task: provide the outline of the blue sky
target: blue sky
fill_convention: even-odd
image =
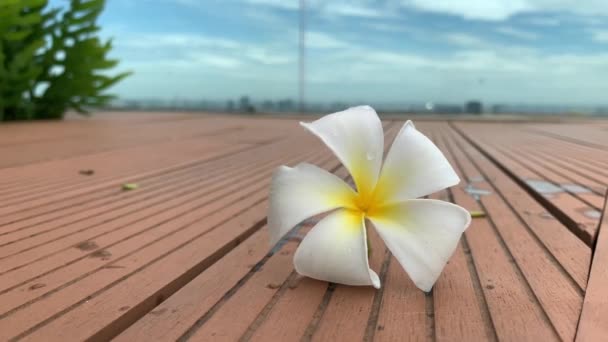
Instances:
[[[490,103],[578,104],[607,104],[608,82],[608,0],[438,0],[332,1],[308,0],[307,45],[307,99],[314,102],[405,103],[429,101],[459,103],[475,98]],[[136,73],[112,90],[122,98],[201,99],[222,100],[246,94],[256,100],[297,98],[298,16],[298,0],[107,0],[107,7],[100,21],[104,37],[113,37],[115,41],[113,56],[122,60],[119,70],[131,70]],[[51,0],[52,5],[64,0]]]

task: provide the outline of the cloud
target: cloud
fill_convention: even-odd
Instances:
[[[378,31],[389,32],[408,32],[409,30],[408,28],[401,24],[390,23],[380,22],[372,22],[370,23],[365,23],[365,27],[366,26],[373,29]]]
[[[514,28],[515,27],[505,26],[501,26],[496,29],[496,31],[504,35],[510,36],[516,38],[526,40],[535,40],[539,39],[539,35],[535,33]]]
[[[583,9],[565,9],[570,14],[542,12],[558,8],[565,0],[459,1],[386,0],[375,6],[364,0],[346,2],[309,0],[312,31],[307,32],[307,46],[310,56],[307,65],[307,95],[311,101],[364,100],[410,102],[424,100],[461,103],[476,97],[486,102],[529,102],[552,103],[564,101],[601,103],[606,100],[602,90],[608,88],[608,75],[605,67],[608,54],[597,53],[599,45],[592,45],[591,38],[598,43],[608,43],[608,31],[601,28],[607,26],[590,27],[601,17],[571,13]],[[239,5],[242,11],[226,14],[224,7],[207,6],[213,17],[207,25],[215,25],[228,14],[243,22],[243,27],[224,30],[218,36],[211,36],[206,26],[191,27],[189,32],[171,32],[171,28],[136,32],[131,22],[115,35],[117,48],[113,53],[124,61],[121,67],[134,70],[136,74],[116,87],[123,96],[156,96],[162,98],[181,97],[218,99],[248,94],[254,99],[283,97],[296,95],[297,25],[293,19],[299,1],[259,0],[226,0],[234,7]],[[530,25],[542,26],[561,25],[570,33],[561,47],[544,45],[544,37]],[[470,23],[433,16],[422,16],[425,22],[416,25],[419,16],[407,11],[413,10],[453,15],[473,19],[499,21],[521,13],[529,13],[508,22]],[[569,44],[580,43],[581,47],[588,46],[587,53],[561,53],[555,51],[568,51]],[[398,17],[378,20],[392,14],[387,9],[394,9],[404,5]],[[260,26],[263,32],[244,32],[250,28]],[[162,0],[196,3],[202,3],[195,0]],[[329,13],[342,20],[326,20]],[[104,26],[104,34],[111,32],[111,27]],[[214,4],[224,4],[223,0],[214,0]],[[590,8],[586,2],[577,6]]]
[[[597,42],[602,43],[608,43],[608,30],[593,30],[592,33],[592,39]]]
[[[557,18],[543,17],[532,17],[526,19],[525,22],[536,26],[551,27],[558,26],[561,24],[561,20]]]
[[[245,2],[254,5],[259,5],[273,7],[282,9],[287,10],[295,10],[299,9],[299,0],[245,0]]]
[[[285,25],[292,25],[294,21],[288,21],[285,17],[280,15],[269,9],[263,9],[258,8],[254,9],[244,9],[241,13],[246,19],[250,19],[264,24],[266,27],[275,28],[278,30],[282,30]]]
[[[225,69],[234,69],[239,67],[243,64],[241,60],[226,55],[203,53],[194,53],[190,55],[194,64],[201,64],[209,66],[214,67]]]
[[[467,19],[494,20],[504,20],[517,13],[527,11],[532,9],[530,0],[463,0],[459,1],[447,0],[436,0],[432,1],[422,0],[405,0],[401,2],[403,6],[431,12],[461,16]]]
[[[378,18],[387,16],[387,13],[376,8],[369,7],[350,3],[341,3],[329,2],[323,9],[327,14],[334,15],[352,17],[374,18]]]
[[[318,13],[326,16],[349,17],[372,18],[380,18],[393,15],[376,4],[372,4],[368,1],[333,1],[307,0],[305,4],[308,12]],[[243,0],[245,3],[256,6],[261,6],[278,9],[285,10],[295,11],[299,10],[299,0]]]
[[[608,58],[608,54],[563,54],[551,55],[533,50],[494,50],[481,47],[460,50],[438,56],[383,50],[353,49],[349,51],[336,51],[334,56],[326,56],[312,67],[308,78],[310,98],[319,101],[340,99],[359,102],[369,100],[379,102],[394,101],[398,99],[404,103],[428,100],[439,102],[463,103],[472,98],[480,99],[487,103],[554,103],[598,104],[604,102],[602,92],[608,85],[605,69],[605,62]],[[348,84],[349,92],[344,92],[340,85]],[[481,85],[479,79],[485,79]]]
[[[348,43],[338,39],[333,36],[326,33],[320,32],[312,31],[306,33],[306,44],[307,48],[318,49],[332,49],[346,47],[350,45]]]
[[[563,12],[582,14],[580,15],[608,15],[608,1],[602,0],[589,0],[585,1],[571,0],[464,0],[457,1],[451,0],[436,0],[432,1],[424,0],[401,0],[401,5],[408,8],[437,13],[453,15],[462,17],[466,19],[493,21],[503,21],[517,14],[528,13]]]
[[[174,33],[156,34],[148,33],[142,34],[121,32],[116,42],[119,46],[125,46],[133,48],[159,48],[182,47],[186,48],[211,47],[233,49],[239,48],[243,45],[238,41],[217,37],[209,37],[204,35],[183,33]]]
[[[453,45],[467,47],[484,46],[488,44],[482,39],[476,36],[470,34],[453,32],[455,33],[447,33],[438,37]]]
[[[268,51],[267,49],[255,47],[251,47],[244,51],[244,55],[252,60],[260,63],[269,65],[286,64],[291,62],[295,59],[289,56],[275,52]]]

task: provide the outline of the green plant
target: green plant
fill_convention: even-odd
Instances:
[[[128,76],[131,73],[122,73],[112,76],[108,75],[107,70],[113,68],[119,63],[107,56],[112,47],[111,41],[102,42],[97,35],[100,29],[96,22],[103,9],[105,0],[72,0],[66,9],[47,9],[48,0],[1,0],[0,5],[0,120],[51,119],[60,119],[69,108],[87,114],[87,108],[102,106],[114,97],[105,93],[108,88]]]

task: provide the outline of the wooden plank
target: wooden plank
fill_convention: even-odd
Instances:
[[[380,340],[395,340],[403,336],[410,336],[412,340],[494,340],[493,330],[479,285],[475,286],[478,281],[476,274],[471,274],[471,269],[467,264],[464,251],[461,244],[450,260],[434,287],[431,294],[426,295],[415,287],[412,282],[395,259],[391,259],[374,338]],[[416,125],[421,129],[444,150],[437,138],[437,124],[423,124]],[[436,199],[450,200],[446,191],[429,196]]]
[[[200,141],[192,141],[178,144],[170,144],[151,149],[125,150],[115,158],[116,153],[107,159],[102,155],[95,155],[68,161],[62,161],[53,165],[36,165],[35,169],[39,174],[35,177],[42,178],[46,177],[46,173],[55,174],[63,174],[67,181],[41,189],[30,190],[23,186],[24,191],[17,194],[13,194],[4,198],[0,210],[0,215],[22,210],[25,203],[30,207],[50,203],[47,197],[56,200],[91,191],[91,186],[99,186],[103,187],[122,182],[127,182],[139,173],[146,172],[152,169],[182,162],[188,159],[197,158],[204,154],[208,158],[213,158],[243,149],[243,146],[228,146]],[[92,169],[96,171],[95,177],[83,177],[77,173],[82,169]],[[54,169],[55,165],[60,166],[61,170]],[[21,168],[11,172],[20,172]],[[13,177],[9,174],[2,177]]]
[[[224,339],[236,339],[244,333],[257,315],[293,271],[291,259],[296,245],[289,244],[271,257],[253,276],[240,286],[236,294],[223,302],[221,307],[213,311],[213,315],[207,318],[205,314],[231,287],[230,283],[223,282],[215,287],[209,287],[209,277],[213,277],[213,273],[204,272],[163,304],[160,309],[171,307],[171,311],[177,310],[178,323],[172,320],[160,319],[155,315],[149,314],[143,318],[118,338],[127,340],[145,334],[162,334],[171,339],[175,339],[191,329],[189,335],[194,335],[193,339],[219,338]],[[204,325],[191,328],[201,317],[205,317]],[[195,307],[184,307],[185,303],[198,303]],[[223,263],[219,263],[218,270],[224,271]],[[234,320],[235,312],[239,313],[239,321]],[[198,291],[199,288],[208,289],[207,291]]]
[[[48,325],[41,328],[25,339],[35,341],[42,337],[63,340],[67,337],[81,339],[108,340],[126,328],[145,313],[150,311],[152,315],[158,315],[163,313],[162,309],[151,310],[190,279],[180,279],[187,276],[186,270],[190,267],[202,268],[201,263],[211,263],[215,258],[212,253],[219,246],[214,243],[229,239],[235,239],[226,234],[231,231],[222,231],[221,227],[203,240],[199,239],[164,259],[155,267],[142,270],[133,276],[130,282],[122,282],[111,290],[112,294],[103,294],[90,300],[75,310],[59,318]],[[156,267],[160,267],[165,270],[164,286],[156,287],[162,275]],[[244,221],[238,217],[226,223],[231,225],[230,230],[235,230],[239,226],[233,222]],[[138,294],[130,293],[135,284],[140,284]],[[260,211],[259,206],[250,211],[254,215],[253,210]],[[192,271],[197,274],[201,269]],[[225,284],[219,284],[222,289]],[[63,331],[70,332],[65,335]],[[250,249],[246,253],[252,253]]]
[[[0,321],[0,336],[7,337],[11,335],[27,334],[27,339],[34,340],[46,339],[63,340],[67,337],[80,340],[97,336],[104,340],[123,330],[136,319],[147,312],[193,277],[236,244],[242,235],[247,233],[260,220],[259,211],[264,208],[262,203],[235,217],[235,212],[220,213],[205,221],[205,229],[199,225],[191,225],[180,233],[171,235],[150,245],[123,259],[119,259],[110,265],[117,267],[104,267],[98,271],[50,296],[42,298],[24,309],[18,311]],[[212,227],[228,219],[223,226]]]
[[[495,146],[493,146],[502,152],[504,156],[526,167],[531,171],[554,184],[565,192],[569,193],[574,197],[579,198],[583,203],[583,208],[589,210],[601,208],[603,197],[596,193],[592,189],[596,189],[597,183],[584,179],[575,174],[569,173],[563,169],[556,171],[545,163],[543,159],[534,156],[530,154],[514,153],[506,149]],[[575,189],[570,185],[590,189],[586,191]],[[589,186],[592,182],[594,186]]]
[[[246,334],[245,338],[254,341],[287,341],[297,339],[303,336],[311,320],[317,311],[317,309],[322,302],[328,289],[328,283],[326,282],[304,277],[299,282],[296,286],[287,290],[283,293],[260,324],[250,335]]]
[[[487,214],[491,217],[494,227],[514,260],[519,270],[525,278],[521,280],[529,285],[539,303],[549,319],[552,326],[562,339],[573,340],[576,329],[576,322],[579,316],[582,303],[582,294],[571,279],[566,274],[563,268],[529,231],[529,227],[525,226],[519,217],[513,213],[500,197],[491,195],[489,196],[482,196],[480,200]],[[463,139],[459,139],[459,144],[469,156],[474,155],[474,162],[482,162],[486,159],[475,149],[465,144]],[[493,192],[497,191],[483,181],[476,185],[481,188]],[[460,163],[469,163],[468,158],[456,156]],[[493,179],[486,175],[483,179]],[[559,296],[558,302],[554,299]]]
[[[374,301],[386,285],[382,284],[382,289],[377,290],[372,287],[364,287],[348,286],[336,284],[332,294],[322,314],[318,323],[311,332],[313,341],[358,341],[364,339],[368,326],[368,322],[373,309]],[[376,271],[381,280],[385,278],[382,272],[382,267],[388,256],[384,243],[372,227],[367,230],[372,251],[370,259],[370,268]]]
[[[489,217],[475,218],[463,236],[468,248],[466,252],[470,253],[476,276],[479,280],[485,301],[490,314],[494,332],[499,340],[511,340],[516,341],[537,338],[547,340],[557,340],[556,335],[530,290],[521,273],[514,264],[511,256],[502,241],[493,228]],[[483,179],[482,174],[468,163],[459,160],[451,149],[444,149],[447,158],[453,161],[454,168],[463,180],[472,179]],[[450,189],[456,203],[471,211],[484,211],[479,202],[465,192],[466,182]]]
[[[241,153],[200,165],[194,165],[171,172],[156,175],[146,178],[133,179],[128,183],[135,183],[142,186],[136,191],[122,192],[121,183],[114,183],[109,187],[67,198],[61,193],[62,198],[50,198],[51,202],[46,205],[36,206],[28,210],[21,210],[15,213],[3,215],[4,224],[0,224],[0,245],[4,244],[10,232],[17,231],[22,235],[29,236],[30,231],[41,232],[38,227],[41,223],[45,223],[45,229],[50,229],[51,221],[55,221],[55,225],[68,215],[72,222],[79,217],[90,217],[94,212],[103,213],[151,198],[158,201],[163,194],[169,193],[174,189],[189,190],[197,187],[202,182],[217,181],[223,178],[235,177],[240,172],[246,171],[246,167],[251,167],[264,163],[273,163],[272,156],[267,152],[272,151],[273,145],[265,148],[249,150],[245,153]]]
[[[562,219],[568,221],[568,226],[576,232],[579,237],[589,244],[593,241],[597,224],[597,220],[586,215],[579,208],[593,209],[572,194],[562,191],[550,194],[546,194],[530,185],[529,181],[536,181],[540,180],[559,189],[558,185],[543,180],[543,176],[533,172],[520,164],[514,163],[505,157],[485,140],[480,138],[465,125],[463,126],[459,125],[468,137],[477,143],[477,145],[493,157],[495,162],[501,165],[502,168],[508,170],[513,176],[518,178],[521,184],[529,190],[538,193],[537,200],[544,197],[545,199],[545,205],[551,205],[551,210]]]
[[[66,160],[57,160],[24,167],[4,169],[0,170],[0,179],[20,179],[20,182],[13,182],[13,189],[19,192],[32,192],[36,185],[42,184],[44,188],[56,188],[56,182],[60,181],[64,185],[77,181],[90,183],[97,181],[126,168],[132,168],[138,165],[138,159],[163,159],[170,163],[170,159],[186,155],[191,159],[196,158],[204,153],[187,153],[191,150],[199,149],[205,145],[235,146],[261,143],[284,138],[289,134],[298,136],[305,134],[295,125],[288,125],[286,121],[274,120],[270,122],[263,120],[250,120],[243,122],[234,118],[223,118],[230,121],[239,127],[238,131],[227,131],[213,121],[205,120],[203,125],[190,123],[188,129],[208,131],[213,128],[211,136],[207,135],[202,138],[187,139],[185,143],[175,139],[171,127],[163,127],[163,134],[172,136],[170,140],[158,146],[125,147],[111,152],[96,153],[92,155],[71,158]],[[96,171],[95,177],[83,177],[77,173],[82,169],[91,169]],[[116,128],[112,126],[102,138],[111,141]],[[77,144],[95,144],[94,140],[87,139]],[[187,134],[180,129],[179,139],[187,138]],[[6,192],[4,187],[0,186],[0,196],[4,196]],[[41,171],[42,168],[53,168],[54,172],[49,173],[48,170]],[[123,163],[115,159],[121,156],[125,156]],[[173,150],[169,153],[163,153],[163,149]],[[109,158],[115,161],[103,160],[99,158]],[[151,169],[147,166],[140,170]],[[39,195],[43,189],[37,189]],[[142,125],[138,124],[137,132]],[[260,131],[265,134],[260,135]]]
[[[75,221],[68,217],[70,224],[60,225],[56,228],[42,234],[33,236],[27,239],[1,247],[0,270],[8,270],[41,258],[43,256],[62,248],[68,247],[83,241],[89,240],[100,235],[100,231],[111,231],[129,224],[133,224],[141,220],[146,219],[153,215],[163,214],[164,210],[159,210],[159,206],[170,210],[176,208],[181,211],[191,208],[196,208],[196,203],[203,203],[214,198],[204,198],[205,194],[221,190],[223,194],[230,189],[236,190],[240,186],[262,179],[263,175],[257,174],[253,178],[242,178],[237,182],[232,179],[223,179],[217,183],[212,179],[207,182],[203,182],[198,186],[191,189],[180,189],[173,193],[169,193],[158,201],[154,197],[130,206],[107,212],[101,215],[92,216],[84,226],[80,219]],[[271,168],[269,164],[266,168],[267,173]],[[199,201],[192,201],[199,198]],[[86,212],[83,216],[87,217]]]
[[[45,124],[22,125],[8,138],[0,126],[0,152],[22,145],[25,156],[10,155],[11,162],[34,164],[0,170],[0,339],[53,340],[78,339],[106,340],[118,335],[117,340],[235,340],[240,338],[263,340],[393,340],[402,338],[428,340],[572,340],[582,307],[578,340],[591,340],[605,328],[594,302],[603,304],[604,277],[593,275],[583,302],[592,250],[548,213],[545,208],[444,122],[417,122],[417,127],[436,141],[463,179],[463,184],[432,198],[451,199],[468,209],[485,211],[487,216],[475,219],[429,296],[416,289],[393,257],[389,258],[377,234],[369,234],[375,250],[369,264],[380,273],[384,289],[333,285],[309,279],[297,280],[291,261],[297,244],[289,241],[272,255],[266,255],[267,231],[263,227],[267,183],[274,164],[307,159],[338,165],[328,152],[319,153],[322,145],[299,131],[293,121],[251,118],[144,116],[112,116],[51,127]],[[581,204],[599,208],[598,195],[608,178],[608,153],[578,142],[587,124],[579,124],[571,132],[561,126],[550,127],[552,135],[537,135],[528,129],[531,124],[458,124],[475,132],[481,147],[496,157],[515,175],[533,175],[558,184],[572,183],[587,186],[592,193],[565,192],[579,202],[556,199],[560,211]],[[90,136],[91,141],[73,151],[54,152],[48,155],[61,160],[41,162],[46,157],[26,152],[38,147],[43,152],[54,146],[77,146]],[[116,185],[132,178],[143,187],[133,192],[115,192]],[[94,178],[77,174],[82,164],[97,165]],[[477,200],[468,193],[471,187],[490,192]],[[73,247],[81,243],[92,241],[89,251]],[[553,149],[563,149],[559,155],[545,155]],[[288,134],[293,139],[307,143],[290,144]],[[336,173],[345,178],[348,174],[342,168]],[[164,155],[154,156],[142,151],[155,151]],[[593,288],[594,279],[600,279],[601,285]]]
[[[529,150],[528,152],[531,157],[540,159],[547,165],[551,166],[553,170],[560,173],[569,179],[573,180],[574,184],[583,185],[591,191],[597,194],[602,194],[608,183],[608,174],[603,174],[599,172],[594,172],[580,165],[580,162],[577,158],[575,164],[567,160],[568,156],[560,156],[560,158],[552,158],[545,153],[535,150]]]
[[[171,297],[115,338],[116,341],[141,341],[158,339],[169,340],[176,340],[182,336],[219,302],[228,299],[223,299],[227,292],[241,281],[246,281],[243,285],[236,287],[229,303],[226,304],[208,320],[200,322],[205,324],[195,333],[203,340],[207,339],[236,340],[242,335],[258,313],[255,309],[255,302],[261,303],[261,307],[270,300],[290,274],[293,254],[297,244],[290,241],[262,264],[255,266],[266,255],[268,238],[266,230],[263,229],[223,258],[177,292]],[[243,278],[250,272],[254,274],[249,278]],[[231,323],[222,325],[222,321]]]
[[[587,124],[572,124],[568,125],[552,124],[535,124],[532,129],[536,132],[544,132],[549,135],[580,144],[605,150],[608,146],[608,139],[605,132],[596,128],[595,126]]]
[[[151,213],[142,212],[144,216],[124,222],[111,221],[90,232],[86,231],[68,236],[51,244],[43,245],[27,254],[18,254],[15,258],[11,272],[4,272],[0,275],[1,293],[18,285],[22,288],[26,288],[33,283],[40,283],[39,275],[57,271],[66,266],[70,269],[81,272],[82,268],[75,262],[86,263],[87,258],[111,247],[114,248],[113,255],[115,259],[128,252],[137,245],[145,245],[146,240],[155,236],[155,230],[164,226],[173,223],[173,227],[178,228],[177,223],[193,216],[199,217],[214,210],[219,210],[223,205],[230,204],[230,198],[240,198],[245,194],[258,188],[256,184],[256,178],[249,181],[234,182],[229,186],[218,185],[214,190],[203,187],[198,195],[190,197],[175,198],[177,205],[167,202],[168,210],[160,210],[154,207],[147,208]],[[36,261],[18,268],[14,265],[24,265],[29,254]],[[78,248],[79,243],[87,242],[87,248]],[[126,244],[127,249],[120,252],[118,246]],[[52,288],[51,284],[47,281],[45,290]],[[58,277],[56,281],[65,280],[65,275]],[[98,262],[90,261],[95,267],[99,267]],[[30,292],[15,291],[24,295]],[[228,195],[236,191],[236,197]],[[5,264],[5,268],[10,268],[11,264]],[[130,239],[137,242],[128,242]],[[241,195],[238,191],[244,191]]]
[[[406,336],[412,341],[433,340],[433,328],[427,318],[427,300],[425,294],[417,288],[401,267],[396,259],[391,256],[388,267],[388,271],[384,280],[384,289],[381,306],[379,310],[376,330],[374,336],[374,341],[393,341],[398,340]]]
[[[262,312],[267,305],[276,297],[287,291],[296,284],[293,280],[295,276],[293,269],[293,255],[297,247],[297,243],[289,242],[279,252],[272,255],[262,268],[258,271],[239,288],[235,294],[225,300],[217,310],[212,312],[202,323],[189,331],[188,340],[196,341],[221,340],[237,340],[247,332],[250,326]]]
[[[25,253],[20,253],[11,258],[0,260],[3,270],[14,269],[31,261],[40,261],[13,272],[4,271],[0,277],[2,285],[8,287],[34,275],[38,272],[42,273],[46,270],[56,268],[82,258],[104,247],[134,236],[150,227],[160,224],[192,215],[192,211],[196,210],[195,214],[203,213],[202,209],[215,201],[220,201],[232,191],[255,189],[256,179],[264,179],[264,174],[248,179],[232,180],[230,185],[219,183],[211,187],[203,185],[196,192],[190,193],[185,196],[172,198],[156,207],[150,206],[145,209],[123,219],[116,221],[101,221],[99,226],[92,230],[82,231],[82,224],[73,226],[81,229],[74,233],[65,235],[63,239],[57,240],[50,244],[43,244],[38,248],[29,250]],[[84,250],[74,247],[78,242],[94,241],[97,247],[93,246]],[[272,166],[266,166],[266,172],[270,171]],[[256,167],[248,170],[257,171]]]
[[[589,281],[585,295],[582,311],[576,337],[576,341],[599,341],[608,337],[608,297],[605,292],[608,287],[608,193],[607,191],[603,212],[598,238],[596,242],[594,255],[589,278]]]
[[[433,288],[432,294],[434,310],[434,322],[435,340],[440,341],[458,340],[463,341],[495,341],[496,337],[488,308],[471,255],[466,236],[464,234],[452,257],[444,269]],[[445,125],[435,125],[432,131],[436,145],[443,151],[445,156],[456,169],[457,165],[444,142],[441,128]],[[429,197],[446,201],[451,201],[450,192],[447,190]]]
[[[0,162],[0,168],[12,166],[73,157],[81,155],[104,152],[119,149],[131,148],[144,145],[152,148],[169,143],[176,140],[189,140],[223,131],[233,130],[239,127],[231,120],[215,118],[206,118],[197,120],[177,121],[160,125],[141,125],[125,127],[119,127],[120,123],[111,122],[109,128],[102,125],[89,125],[86,136],[27,144],[20,144],[18,150],[11,146],[0,146],[0,154],[4,157]],[[174,134],[180,132],[179,136]],[[111,138],[107,139],[110,133]]]
[[[534,233],[547,249],[559,262],[576,282],[583,291],[587,283],[587,270],[591,260],[591,250],[564,226],[560,226],[546,210],[511,179],[478,153],[476,160],[478,164],[491,179],[497,193],[503,196],[506,202],[518,212],[520,217]],[[462,184],[470,187],[469,191],[483,190],[477,188],[477,182],[487,179],[468,163],[461,166],[474,176],[467,178],[462,178],[468,183]],[[464,154],[460,153],[459,149],[455,149],[454,153],[459,153],[459,160],[465,158]],[[448,132],[446,136],[455,136],[454,132]],[[471,149],[472,154],[476,152]]]
[[[157,241],[132,254],[127,254],[126,258],[113,261],[111,265],[118,263],[126,267],[116,269],[105,266],[75,283],[65,287],[51,296],[42,297],[24,310],[17,311],[0,322],[0,326],[5,323],[17,331],[29,325],[34,324],[23,333],[35,336],[62,336],[66,325],[72,326],[72,330],[79,326],[84,330],[78,330],[82,336],[107,336],[118,333],[135,319],[150,310],[156,305],[159,293],[165,298],[180,287],[184,281],[189,280],[190,274],[200,267],[206,267],[209,260],[214,261],[215,253],[231,246],[233,240],[246,232],[265,215],[265,203],[260,201],[266,196],[265,192],[259,190],[266,188],[272,168],[265,172],[259,174],[255,191],[251,188],[243,187],[237,183],[233,187],[242,189],[235,193],[233,189],[225,189],[229,196],[207,208],[207,213],[199,211],[190,212],[160,226],[166,229],[183,225],[180,220],[186,223],[186,227],[175,234],[164,233],[167,237]],[[134,296],[129,289],[142,284],[149,284]],[[214,229],[206,235],[200,226],[203,217],[205,226]],[[228,203],[232,203],[227,210],[217,211],[212,206],[221,207]],[[213,226],[227,219],[226,228]],[[106,250],[113,255],[122,253],[110,248]],[[156,260],[172,249],[176,250],[160,260]],[[130,310],[118,310],[131,302]],[[61,309],[73,302],[66,313]],[[87,295],[91,297],[87,302],[80,298]],[[237,215],[240,211],[253,205],[241,215]],[[199,216],[194,222],[189,216]],[[28,314],[28,310],[35,310],[35,314]],[[238,197],[243,200],[234,202]],[[46,316],[53,312],[57,312],[51,316]],[[109,309],[117,304],[117,308]],[[149,231],[144,237],[149,236]]]
[[[115,184],[109,189],[100,192],[100,196],[77,196],[58,202],[3,216],[9,222],[1,226],[0,246],[6,244],[47,231],[60,226],[123,208],[148,200],[159,202],[171,192],[188,191],[198,188],[202,184],[210,184],[231,178],[236,178],[246,170],[246,163],[240,163],[236,165],[213,168],[213,164],[205,170],[195,168],[184,175],[169,174],[155,181],[150,181],[145,178],[132,182],[139,185],[138,191],[123,191],[120,183]]]

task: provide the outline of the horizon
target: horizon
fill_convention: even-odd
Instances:
[[[540,0],[498,1],[489,4],[479,0],[426,2],[419,0],[360,1],[308,1],[306,47],[306,103],[344,103],[464,103],[472,99],[491,104],[525,103],[537,105],[606,106],[604,90],[608,88],[608,25],[603,23],[608,15],[608,4],[598,2],[578,4],[574,1],[557,1],[550,4]],[[109,1],[100,21],[103,37],[114,37],[115,48],[110,55],[122,61],[116,71],[131,70],[136,73],[111,90],[122,99],[151,98],[167,101],[174,99],[224,101],[246,95],[259,101],[289,98],[298,100],[298,1],[260,0],[199,1],[191,0]],[[52,7],[64,2],[59,0],[50,0]]]

